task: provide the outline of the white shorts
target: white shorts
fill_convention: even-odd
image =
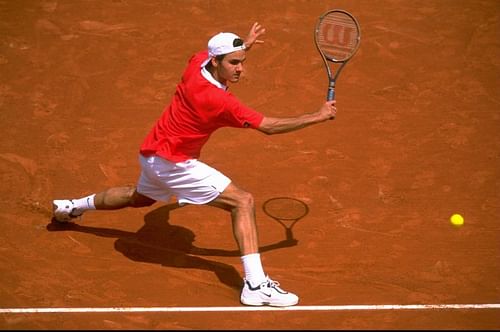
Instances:
[[[174,163],[158,156],[145,157],[139,154],[139,159],[142,171],[137,186],[137,191],[141,194],[158,201],[163,201],[168,202],[172,196],[176,196],[179,204],[182,205],[187,203],[194,204],[205,204],[217,198],[226,188],[232,181],[220,172],[200,161],[195,159],[188,160],[184,162]]]

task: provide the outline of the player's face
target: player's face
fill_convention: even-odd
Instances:
[[[232,83],[236,83],[239,81],[241,73],[243,72],[243,63],[246,59],[246,53],[243,49],[226,55],[223,59],[219,64],[219,66],[217,67],[219,79],[220,78],[225,81],[228,81]]]

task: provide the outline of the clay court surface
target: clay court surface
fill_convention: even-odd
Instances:
[[[338,119],[285,135],[266,136],[255,131],[224,128],[213,134],[200,159],[229,175],[236,184],[254,194],[264,268],[285,289],[298,293],[301,306],[448,304],[500,304],[500,59],[500,2],[495,0],[267,1],[128,1],[0,1],[0,308],[121,308],[238,307],[242,268],[228,213],[214,208],[189,206],[173,210],[161,202],[147,208],[88,213],[75,224],[64,227],[51,223],[51,199],[80,197],[112,186],[135,184],[139,173],[137,154],[140,143],[170,99],[191,54],[206,47],[207,40],[218,31],[233,31],[245,37],[254,20],[266,27],[265,44],[254,47],[248,54],[244,79],[230,88],[242,101],[269,116],[288,116],[316,110],[326,98],[327,76],[313,40],[313,29],[319,15],[331,8],[349,10],[361,23],[361,48],[342,73],[337,84]],[[0,313],[0,329],[496,329],[500,329],[500,308],[472,309],[293,311],[247,311],[56,313]],[[266,201],[277,197],[286,197],[307,203],[308,213],[293,226],[294,241],[286,240],[284,227],[261,209]],[[465,216],[464,227],[453,227],[448,219],[454,212]]]

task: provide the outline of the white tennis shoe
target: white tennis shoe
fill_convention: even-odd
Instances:
[[[56,221],[65,223],[70,221],[70,220],[78,217],[82,215],[84,211],[78,211],[74,204],[73,200],[53,200],[53,216]]]
[[[241,293],[240,300],[242,304],[253,306],[261,306],[265,305],[283,307],[288,306],[292,306],[298,303],[299,299],[297,295],[285,291],[279,287],[279,283],[268,278],[265,281],[253,287],[249,280],[244,280],[244,286]]]

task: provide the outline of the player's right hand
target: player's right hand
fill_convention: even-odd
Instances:
[[[334,100],[330,101],[328,101],[324,103],[324,105],[320,108],[319,112],[324,120],[331,120],[335,119],[337,110],[336,105],[335,107],[336,101]]]

